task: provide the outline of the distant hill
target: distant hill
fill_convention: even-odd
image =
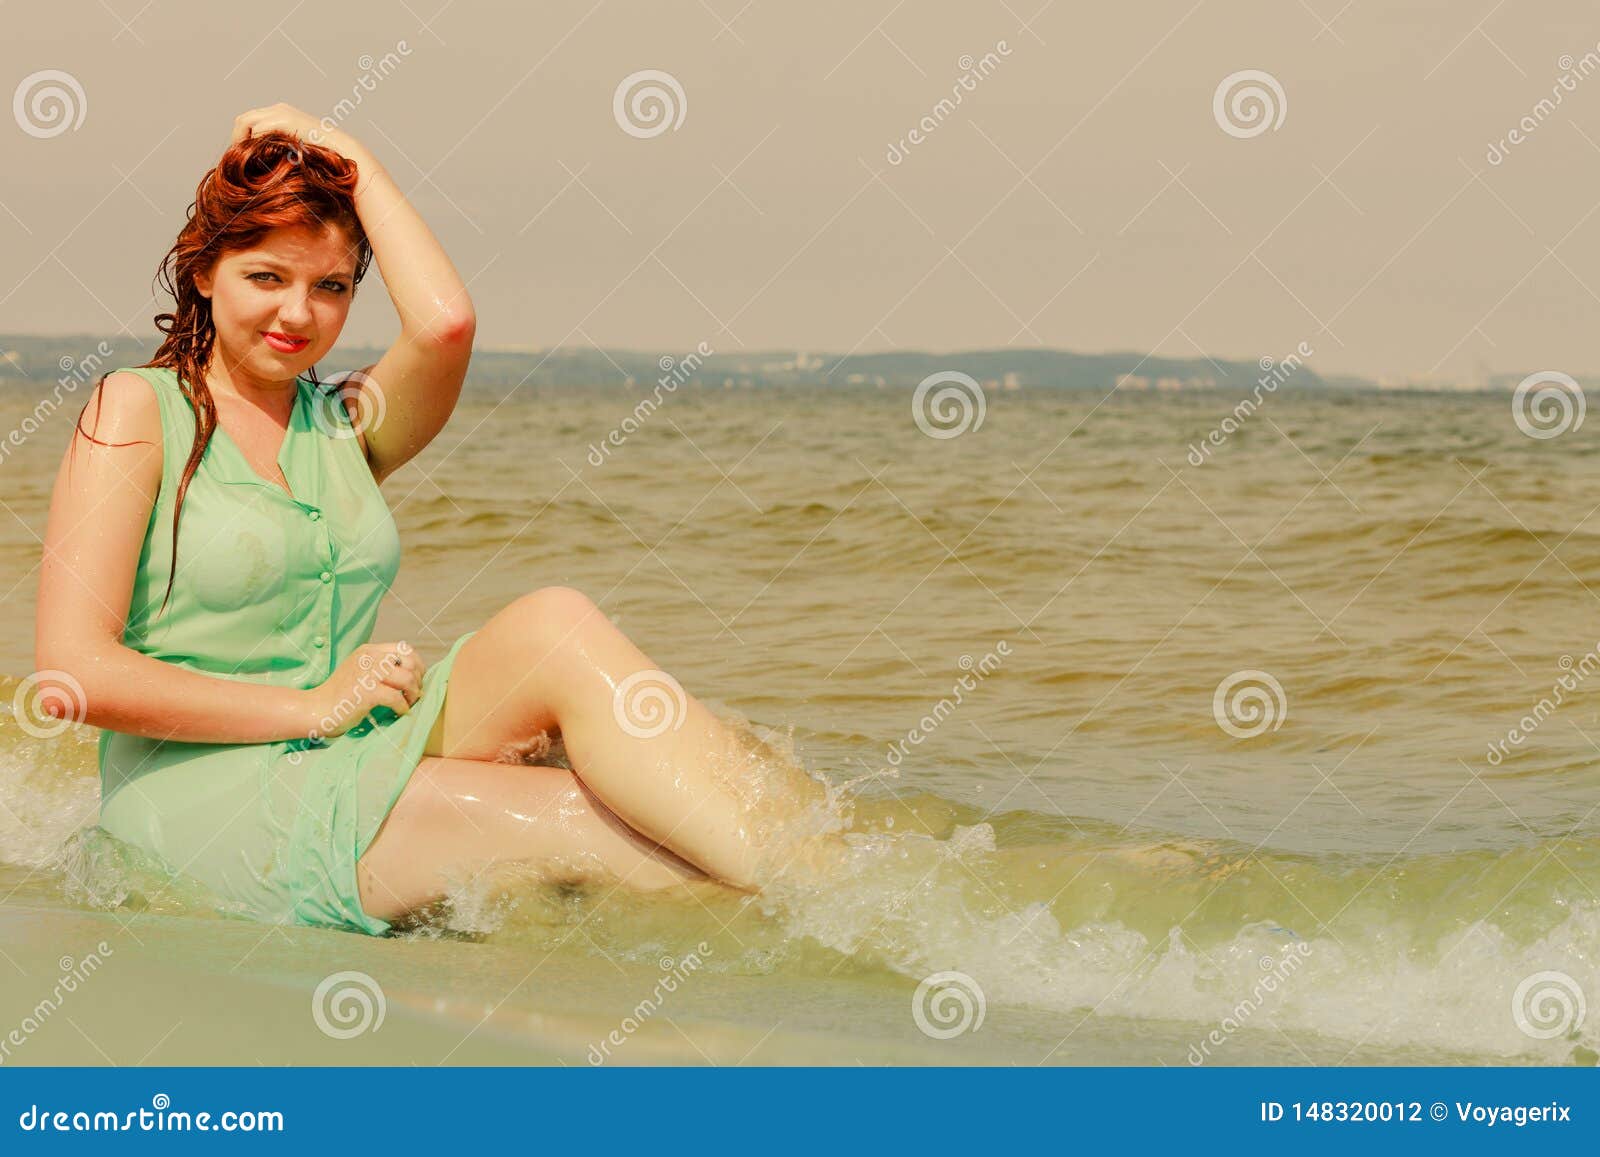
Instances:
[[[1105,391],[1119,384],[1129,390],[1244,389],[1265,374],[1257,362],[1155,357],[1134,352],[1091,354],[1045,349],[996,349],[939,354],[909,351],[841,356],[793,351],[714,353],[702,357],[694,351],[597,350],[591,347],[565,347],[548,351],[482,348],[474,352],[468,386],[508,388],[517,385],[610,385],[646,388],[663,380],[712,388],[801,386],[906,388],[941,370],[962,372],[991,389],[1085,389]],[[90,334],[54,337],[0,335],[0,378],[39,380],[95,377],[109,369],[146,362],[158,345]],[[1324,377],[1301,365],[1283,379],[1284,388],[1376,388],[1376,383],[1353,376]],[[324,376],[369,364],[382,355],[380,348],[340,346],[317,368]]]

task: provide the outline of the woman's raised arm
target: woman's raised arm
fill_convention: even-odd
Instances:
[[[371,151],[342,129],[327,130],[309,114],[283,102],[264,109],[253,109],[236,118],[233,139],[277,129],[334,151],[354,162],[360,174],[353,203],[399,320],[400,334],[379,361],[354,374],[343,390],[361,396],[345,401],[358,412],[357,434],[374,476],[380,482],[424,449],[443,428],[456,406],[468,369],[476,328],[475,309],[462,280],[434,234]]]

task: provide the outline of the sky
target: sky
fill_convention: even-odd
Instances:
[[[374,152],[418,208],[469,285],[482,346],[852,352],[1034,347],[1279,360],[1306,343],[1314,369],[1394,380],[1598,368],[1590,343],[1600,284],[1600,11],[1574,0],[1540,3],[1537,14],[1492,0],[1299,0],[1088,5],[1042,0],[759,3],[749,0],[507,4],[455,0],[251,6],[166,0],[38,5],[9,0],[0,63],[13,117],[0,123],[0,333],[154,333],[155,271],[240,112],[282,100],[337,123]],[[384,344],[399,328],[375,266],[356,301],[343,341]],[[627,98],[652,87],[665,102]]]

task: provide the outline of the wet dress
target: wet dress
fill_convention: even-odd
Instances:
[[[126,368],[149,383],[159,400],[163,444],[161,481],[138,563],[123,643],[145,655],[213,677],[309,690],[322,684],[342,661],[371,638],[381,599],[397,575],[401,552],[397,528],[334,388],[298,379],[299,393],[277,461],[293,495],[259,475],[223,428],[216,426],[185,494],[179,530],[179,564],[167,605],[160,610],[171,568],[173,503],[196,432],[195,415],[170,368]],[[305,735],[264,743],[190,743],[102,730],[99,739],[100,829],[156,858],[169,871],[202,883],[224,913],[262,922],[329,927],[383,935],[391,925],[361,909],[355,867],[412,775],[445,699],[452,663],[470,633],[458,637],[441,660],[425,667],[421,695],[404,716],[378,705],[360,724],[333,737]]]

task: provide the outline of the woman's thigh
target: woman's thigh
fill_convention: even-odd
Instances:
[[[391,922],[434,902],[500,864],[521,862],[553,882],[612,877],[629,887],[645,891],[708,877],[622,822],[572,772],[562,768],[427,757],[420,762],[398,800],[358,864],[357,875],[362,906],[369,914]]]
[[[515,762],[543,736],[559,735],[559,711],[564,698],[573,692],[572,671],[589,633],[602,628],[615,630],[601,610],[580,591],[560,586],[540,588],[512,601],[481,626],[456,654],[442,709],[425,746],[425,755],[487,761]]]

